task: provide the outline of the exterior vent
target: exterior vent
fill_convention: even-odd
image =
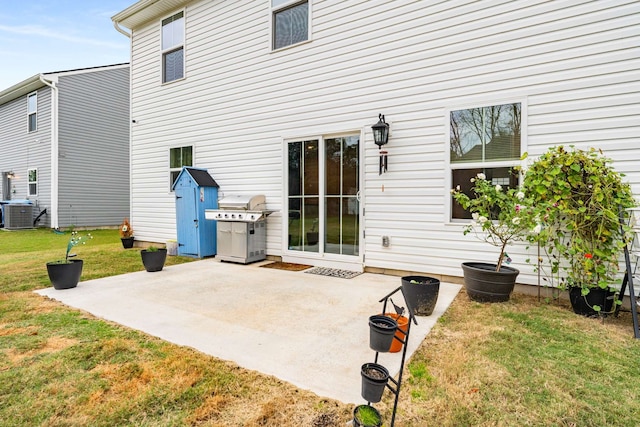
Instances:
[[[33,205],[19,204],[8,204],[4,206],[4,223],[6,229],[16,229],[33,228]]]

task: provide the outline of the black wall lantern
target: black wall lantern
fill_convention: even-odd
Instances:
[[[379,113],[379,121],[372,126],[374,141],[376,145],[380,148],[388,142],[389,126],[385,121],[385,116]]]
[[[385,116],[379,113],[379,121],[372,126],[373,135],[375,144],[378,145],[380,151],[379,152],[380,157],[379,162],[379,175],[387,171],[387,151],[382,151],[382,146],[387,144],[388,140],[389,132],[389,125],[385,121]]]

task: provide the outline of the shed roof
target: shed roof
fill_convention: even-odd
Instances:
[[[176,179],[176,183],[180,180],[183,174],[186,173],[190,175],[193,180],[198,186],[207,187],[214,187],[219,188],[219,186],[212,177],[206,169],[188,167],[184,167]],[[175,187],[175,182],[173,186]]]

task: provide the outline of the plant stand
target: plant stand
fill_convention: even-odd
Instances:
[[[394,427],[397,408],[402,382],[403,373],[406,356],[407,346],[409,338],[412,321],[416,326],[417,324],[413,311],[414,310],[408,309],[409,313],[408,315],[409,319],[406,326],[406,332],[394,335],[393,340],[399,340],[402,344],[402,352],[400,368],[398,376],[398,380],[396,380],[391,376],[389,376],[386,386],[395,396],[390,427]],[[391,297],[398,292],[401,292],[406,305],[406,298],[403,291],[402,286],[401,286],[396,289],[379,300],[383,305],[382,313],[387,313],[387,304]],[[378,363],[379,351],[375,351],[374,365]],[[396,311],[403,310],[398,307],[391,301],[395,308],[396,306]],[[404,334],[404,339],[399,337]],[[399,317],[402,313],[402,312],[398,313]]]
[[[620,299],[624,298],[627,285],[629,286],[629,298],[633,324],[634,328],[634,339],[640,339],[640,328],[638,318],[638,306],[640,303],[636,298],[634,284],[634,278],[640,278],[637,271],[638,264],[640,260],[640,208],[631,208],[626,210],[629,212],[629,224],[633,237],[630,245],[632,250],[629,249],[629,245],[625,245],[624,250],[625,268],[625,272],[620,293]],[[624,212],[620,207],[619,215],[621,231],[624,231]],[[616,315],[618,314],[620,306],[616,306]],[[634,262],[630,261],[633,256]]]

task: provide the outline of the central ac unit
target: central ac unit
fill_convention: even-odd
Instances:
[[[33,205],[21,204],[8,204],[4,206],[4,224],[6,229],[16,229],[33,228]]]

